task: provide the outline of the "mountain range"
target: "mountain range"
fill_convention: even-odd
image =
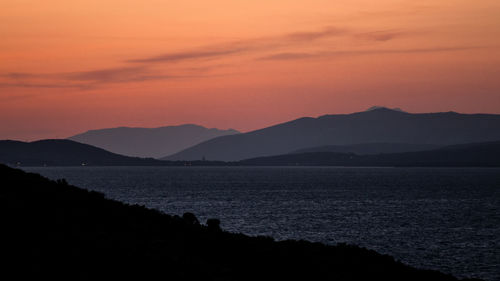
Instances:
[[[158,158],[175,153],[204,141],[221,136],[237,134],[240,132],[232,129],[226,130],[222,130],[214,128],[206,128],[202,126],[190,124],[185,125],[160,127],[156,128],[141,128],[123,127],[93,130],[89,131],[69,137],[68,139],[102,148],[111,152],[123,155],[137,157],[147,157]]]
[[[152,129],[140,128],[117,128],[91,131],[71,137],[72,140],[42,140],[28,143],[8,140],[0,142],[0,162],[14,165],[31,166],[114,165],[195,165],[247,165],[249,159],[259,159],[270,164],[270,159],[282,159],[286,162],[313,162],[322,165],[319,160],[340,165],[341,158],[353,154],[355,159],[348,163],[343,160],[346,165],[393,165],[414,165],[409,163],[403,164],[405,158],[417,157],[411,152],[424,152],[418,156],[425,158],[425,165],[433,165],[425,153],[435,154],[443,149],[450,149],[450,145],[493,142],[500,140],[500,115],[486,114],[463,114],[452,112],[413,114],[397,109],[375,107],[363,112],[335,115],[327,115],[316,118],[307,117],[246,133],[239,133],[234,130],[209,129],[195,125],[172,126]],[[132,157],[126,155],[162,155],[167,151],[172,151],[215,135],[215,137],[158,160],[152,158]],[[264,160],[259,158],[268,156],[277,157]],[[369,155],[384,154],[378,158]],[[313,155],[319,159],[312,159]]]
[[[258,157],[285,154],[306,148],[326,146],[341,146],[357,144],[381,143],[386,144],[408,144],[435,147],[466,143],[495,141],[500,140],[500,115],[488,114],[462,114],[454,112],[428,113],[408,113],[403,111],[379,107],[366,111],[349,114],[327,115],[316,118],[306,117],[258,130],[240,134],[217,137],[206,141],[169,156],[162,158],[162,160],[196,160],[203,159],[227,161],[235,161]]]
[[[0,142],[0,163],[16,166],[291,166],[377,166],[381,167],[394,166],[442,166],[457,167],[469,166],[496,167],[500,166],[500,141],[494,142],[476,143],[448,146],[437,149],[411,152],[372,154],[360,154],[340,152],[324,151],[303,152],[265,157],[260,157],[231,162],[198,160],[194,161],[163,161],[151,158],[145,158],[131,157],[115,154],[99,148],[69,140],[45,140],[28,143],[8,140]]]

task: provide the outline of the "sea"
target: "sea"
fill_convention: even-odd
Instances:
[[[174,215],[181,215],[186,212],[193,212],[202,223],[211,218],[219,218],[224,230],[251,235],[273,236],[276,240],[300,239],[334,245],[338,243],[353,244],[393,256],[398,260],[415,267],[438,270],[462,278],[480,278],[490,281],[500,280],[500,168],[397,168],[297,167],[86,167],[52,167],[22,168],[27,171],[41,174],[52,179],[66,179],[69,183],[83,188],[102,192],[109,198],[133,204],[139,204]]]

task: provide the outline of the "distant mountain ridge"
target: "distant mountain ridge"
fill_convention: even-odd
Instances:
[[[291,152],[290,154],[306,153],[315,152],[329,152],[348,153],[352,153],[360,155],[365,155],[387,153],[397,153],[406,152],[421,151],[437,149],[443,146],[438,145],[426,144],[415,144],[393,143],[367,143],[365,144],[341,145],[335,145],[321,146],[301,149]]]
[[[15,166],[291,166],[378,166],[382,167],[393,166],[427,166],[460,167],[465,166],[500,167],[500,142],[472,143],[448,146],[437,149],[412,152],[373,154],[360,155],[350,152],[334,152],[328,151],[304,152],[253,158],[232,162],[199,160],[191,161],[163,161],[151,158],[128,157],[112,153],[99,148],[69,140],[54,139],[31,142],[26,142],[7,140],[0,141],[0,163]]]
[[[157,158],[172,154],[199,143],[216,137],[240,133],[234,129],[222,130],[214,128],[209,129],[202,126],[191,124],[184,124],[186,125],[160,127],[156,128],[122,127],[93,130],[67,138],[68,139],[102,148],[111,152],[128,156]]]
[[[407,112],[402,110],[402,109],[398,107],[394,108],[390,108],[383,106],[373,106],[364,111],[368,111],[380,109],[385,109],[397,111],[402,112],[408,113]]]
[[[392,166],[435,167],[500,167],[500,141],[494,142],[474,143],[459,145],[446,146],[442,148],[432,150],[411,152],[364,155],[359,155],[352,153],[326,152],[310,152],[261,157],[239,161],[239,164],[245,166],[365,166],[388,167]]]
[[[500,140],[500,115],[490,114],[462,114],[454,112],[428,113],[421,113],[415,114],[381,107],[367,111],[348,114],[326,115],[316,118],[306,117],[251,132],[214,138],[169,156],[162,158],[162,160],[198,160],[204,158],[211,160],[234,161],[257,157],[284,154],[301,149],[321,146],[361,144],[366,143],[405,143],[442,146],[464,143],[483,142]]]
[[[155,165],[162,165],[167,164],[163,161],[150,158],[149,159],[123,156],[109,152],[99,148],[69,140],[51,139],[53,140],[43,140],[31,142],[25,142],[9,140],[4,140],[0,141],[0,163],[18,166],[79,166],[83,165],[98,166],[132,166]]]

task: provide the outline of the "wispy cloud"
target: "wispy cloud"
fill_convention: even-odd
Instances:
[[[137,67],[119,67],[115,68],[101,69],[89,71],[76,72],[68,73],[61,74],[61,78],[65,80],[74,81],[78,81],[98,83],[106,83],[126,81],[140,77],[145,75],[150,72],[146,67],[142,66]]]
[[[123,65],[118,67],[70,72],[47,74],[25,73],[12,73],[0,74],[0,87],[51,88],[70,88],[89,89],[102,86],[106,84],[189,78],[197,78],[217,75],[213,73],[214,69],[219,69],[221,65],[228,65],[222,59],[233,56],[245,54],[249,60],[257,60],[278,61],[335,57],[365,55],[405,53],[415,53],[456,51],[470,49],[478,47],[441,47],[414,49],[371,49],[381,42],[385,42],[412,35],[414,32],[399,30],[385,30],[362,32],[345,28],[327,26],[316,30],[285,33],[272,36],[235,41],[224,42],[220,44],[203,46],[189,50],[183,50],[138,58],[122,61]],[[331,40],[341,36],[345,40],[350,40],[356,44],[356,40],[362,39],[372,42],[368,45],[364,43],[357,47],[365,49],[353,50],[348,50],[305,52],[305,48],[331,45]]]
[[[149,63],[172,62],[177,62],[186,60],[199,59],[203,59],[220,57],[234,54],[239,53],[245,50],[245,48],[228,48],[216,49],[212,47],[212,50],[208,50],[204,49],[182,52],[177,52],[156,56],[140,59],[136,59],[125,61],[131,63]]]
[[[481,48],[482,47],[472,46],[470,47],[439,47],[431,48],[409,49],[396,49],[392,50],[386,49],[364,50],[348,51],[326,51],[322,52],[302,53],[287,52],[277,53],[266,56],[261,57],[256,60],[289,60],[308,59],[315,58],[336,57],[364,55],[390,54],[413,53],[423,53],[440,52],[459,51],[475,49]]]
[[[176,75],[169,74],[165,74],[160,70],[156,70],[147,65],[132,67],[122,67],[76,72],[70,72],[46,74],[26,73],[9,73],[1,75],[0,78],[6,78],[7,81],[0,81],[0,87],[45,88],[64,88],[93,89],[108,84],[140,82],[155,80],[166,80],[211,77],[215,75],[204,74],[211,69],[209,67],[201,68],[187,68],[181,73],[179,69]]]
[[[0,77],[5,78],[16,80],[32,78],[40,77],[40,74],[25,73],[15,72],[11,72],[9,73],[1,74]]]
[[[344,35],[349,32],[345,29],[330,27],[326,27],[316,31],[295,32],[269,37],[256,38],[250,39],[223,43],[218,45],[204,46],[192,50],[186,51],[167,53],[155,56],[129,60],[125,61],[128,63],[172,63],[190,60],[212,59],[225,57],[243,53],[249,53],[274,49],[284,46],[292,46],[306,42],[314,41],[326,38]]]
[[[282,35],[221,43],[217,45],[203,46],[191,50],[166,53],[154,56],[132,59],[124,61],[125,66],[85,71],[47,74],[25,73],[8,73],[0,76],[8,81],[0,84],[4,87],[77,88],[85,87],[90,88],[109,83],[123,83],[153,80],[161,80],[192,77],[205,77],[199,72],[207,72],[212,70],[214,66],[200,66],[184,68],[183,74],[179,75],[179,69],[177,69],[176,75],[164,74],[162,70],[154,67],[163,64],[170,65],[181,62],[219,59],[244,53],[252,54],[264,51],[274,50],[284,46],[288,47],[313,41],[345,34],[347,30],[331,27],[326,27],[316,31],[304,31],[288,33]],[[38,83],[41,81],[51,81],[51,83]]]
[[[312,53],[292,52],[280,52],[282,53],[277,53],[270,55],[258,58],[258,60],[292,60],[310,58],[320,56],[324,53]]]
[[[389,30],[387,31],[376,31],[357,34],[356,35],[357,38],[368,40],[377,41],[387,41],[399,38],[408,34],[408,32],[398,31],[393,31]]]
[[[67,88],[90,89],[97,87],[101,84],[151,80],[158,79],[165,79],[171,77],[166,75],[156,75],[150,71],[147,67],[141,66],[139,67],[123,67],[76,72],[51,73],[47,74],[25,73],[9,73],[0,75],[1,78],[5,78],[7,82],[0,82],[0,87],[12,87],[35,88]]]
[[[326,27],[321,30],[317,31],[301,32],[297,32],[286,34],[283,38],[283,39],[291,41],[308,41],[337,36],[348,34],[348,30],[334,27]]]
[[[66,77],[71,80],[89,81],[90,80],[94,81],[95,80],[112,80],[119,79],[124,76],[132,75],[144,69],[144,67],[121,67],[119,68],[113,68],[96,70],[71,73],[67,74]]]
[[[88,86],[84,85],[76,85],[78,84],[73,85],[69,84],[53,83],[40,83],[20,82],[15,82],[13,83],[0,83],[0,87],[10,87],[31,88],[85,88]]]

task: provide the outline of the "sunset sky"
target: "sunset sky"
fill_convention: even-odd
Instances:
[[[442,0],[438,1],[366,0],[211,0],[140,0],[0,0],[0,139],[31,140],[45,138],[62,138],[91,129],[121,126],[138,126],[151,127],[192,123],[224,129],[251,130],[301,117],[360,111],[374,105],[398,107],[410,112],[457,111],[467,113],[500,113],[500,0]]]

